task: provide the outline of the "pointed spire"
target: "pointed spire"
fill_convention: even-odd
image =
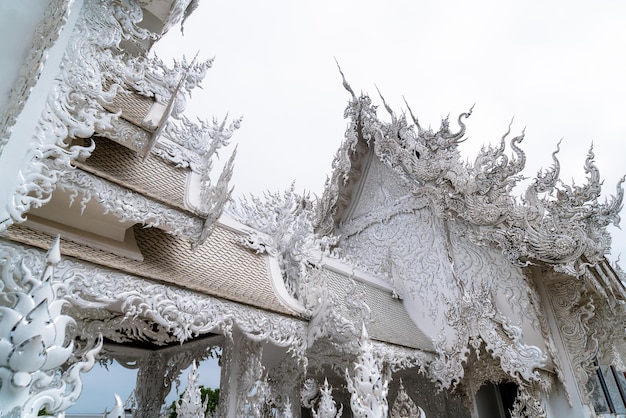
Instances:
[[[343,86],[351,95],[353,100],[356,100],[356,96],[354,92],[346,80],[346,79],[336,58],[335,57],[335,61],[337,65],[337,66],[342,77]]]
[[[56,265],[60,262],[61,258],[60,245],[60,235],[57,235],[54,240],[47,254],[46,258],[46,262],[51,265]]]

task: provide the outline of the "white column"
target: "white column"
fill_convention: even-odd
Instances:
[[[558,354],[565,387],[559,382],[556,383],[556,387],[551,394],[549,398],[544,399],[544,404],[548,417],[588,418],[596,416],[591,406],[585,403],[582,394],[580,393],[573,366],[573,360],[565,344],[559,328],[557,316],[552,305],[553,295],[549,295],[544,282],[541,277],[540,280],[536,280],[537,289],[542,301],[547,322],[548,322],[555,346]],[[568,403],[567,394],[569,394],[570,400]]]
[[[261,343],[250,340],[238,330],[234,329],[232,333],[232,341],[226,338],[223,346],[222,363],[222,372],[220,390],[220,416],[228,418],[249,417],[261,417],[266,402],[268,391],[265,369],[262,363],[262,357],[263,347]]]

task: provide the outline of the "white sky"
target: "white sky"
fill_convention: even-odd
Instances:
[[[234,177],[235,195],[286,189],[295,178],[297,189],[321,194],[333,157],[342,140],[346,123],[342,113],[350,95],[343,89],[333,56],[337,58],[353,90],[368,92],[378,104],[375,83],[397,114],[404,110],[403,95],[424,126],[439,127],[440,119],[449,113],[452,119],[475,103],[474,113],[467,122],[469,139],[462,150],[472,160],[480,145],[498,142],[514,115],[513,135],[526,128],[526,138],[522,144],[529,157],[525,174],[533,177],[541,167],[548,167],[558,139],[564,138],[560,155],[562,179],[584,180],[583,163],[592,140],[607,194],[614,194],[617,181],[626,171],[624,160],[626,126],[626,3],[619,1],[474,1],[470,2],[400,1],[255,1],[233,0],[226,2],[203,2],[186,23],[184,36],[174,27],[156,49],[160,57],[193,57],[199,50],[199,58],[217,57],[200,90],[195,92],[188,110],[202,117],[244,116],[242,127],[232,138],[239,145]],[[626,233],[614,233],[614,254],[626,252]]]

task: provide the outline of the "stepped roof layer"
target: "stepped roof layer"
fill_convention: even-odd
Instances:
[[[94,151],[86,161],[76,163],[81,169],[112,182],[177,208],[185,211],[185,191],[189,173],[188,169],[176,167],[151,153],[145,160],[134,151],[115,142],[103,138],[92,137],[96,144]]]
[[[363,302],[370,308],[369,336],[373,339],[407,347],[429,351],[435,351],[432,342],[414,323],[409,316],[400,299],[393,297],[391,292],[362,281],[354,281],[355,291],[363,296]],[[328,269],[324,269],[325,280],[331,293],[343,299],[347,297],[351,279],[345,275]]]
[[[133,260],[63,239],[61,247],[64,255],[125,272],[145,278],[185,288],[209,295],[242,303],[269,311],[296,316],[297,314],[279,301],[272,287],[269,271],[269,256],[255,253],[239,245],[237,240],[239,233],[218,224],[204,245],[192,250],[188,241],[180,239],[158,229],[135,226],[134,232],[137,244],[144,257],[143,261]],[[38,232],[21,225],[15,225],[8,232],[7,237],[16,241],[44,249],[49,247],[52,237],[42,232]]]

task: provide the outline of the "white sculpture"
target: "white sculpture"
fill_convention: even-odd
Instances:
[[[342,416],[343,410],[343,405],[340,404],[339,410],[337,410],[336,404],[332,397],[332,387],[328,383],[327,379],[325,377],[324,386],[320,390],[321,395],[320,398],[317,411],[313,408],[311,411],[313,418],[338,418]]]
[[[194,361],[188,376],[188,384],[186,389],[183,394],[180,405],[177,409],[178,417],[185,418],[204,418],[208,400],[202,401],[201,392],[199,384],[199,374],[197,368],[197,361]]]
[[[87,351],[81,360],[64,369],[62,366],[70,359],[75,346],[71,339],[68,343],[66,336],[67,327],[76,323],[70,316],[62,314],[61,309],[68,303],[58,296],[67,291],[65,283],[54,281],[54,268],[60,260],[59,238],[57,237],[47,255],[46,264],[40,279],[35,278],[24,264],[18,266],[3,264],[0,299],[0,416],[36,417],[42,409],[50,416],[59,416],[76,401],[82,389],[79,373],[91,370],[95,361],[95,356],[102,346],[101,337],[96,346]]]
[[[105,418],[125,418],[125,413],[123,404],[119,395],[115,394],[114,395],[115,401],[115,405],[113,409],[109,412],[105,412],[104,417]]]
[[[392,408],[390,418],[427,418],[422,408],[418,407],[411,398],[407,394],[402,382],[401,378],[399,384],[398,394]]]
[[[378,362],[374,356],[372,344],[368,337],[365,327],[363,326],[361,341],[361,347],[362,351],[358,360],[354,367],[354,378],[351,378],[347,368],[345,374],[348,389],[351,394],[351,405],[352,411],[355,417],[366,418],[380,418],[387,417],[388,409],[387,397],[388,389],[389,376],[381,372]]]

